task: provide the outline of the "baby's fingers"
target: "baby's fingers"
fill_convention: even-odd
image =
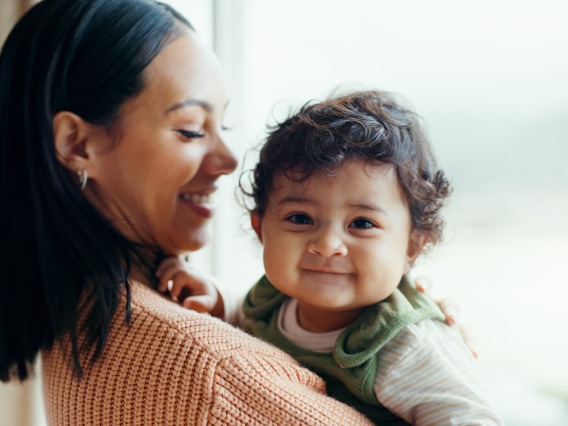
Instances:
[[[186,308],[191,309],[197,312],[202,313],[211,313],[214,309],[217,303],[217,298],[212,295],[196,295],[194,296],[187,297],[181,301],[181,305]]]
[[[205,285],[203,281],[185,271],[178,270],[170,279],[172,282],[169,289],[170,295],[180,301],[189,296],[208,294],[205,290]]]
[[[158,291],[165,293],[166,292],[171,289],[171,283],[174,277],[179,271],[183,269],[182,265],[180,261],[177,257],[168,257],[162,261],[156,270],[155,275],[158,279]]]
[[[156,269],[155,274],[158,278],[159,277],[166,272],[166,270],[173,268],[178,269],[182,268],[182,263],[178,257],[174,256],[168,256],[162,260]]]
[[[165,293],[171,289],[173,281],[173,277],[177,274],[177,270],[173,267],[162,270],[159,276],[156,272],[156,276],[158,279],[158,291]]]

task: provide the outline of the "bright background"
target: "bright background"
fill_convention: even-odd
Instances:
[[[455,299],[461,308],[462,320],[476,335],[480,353],[479,366],[494,404],[508,426],[558,426],[568,424],[568,349],[566,307],[568,299],[568,273],[564,263],[568,253],[568,168],[565,164],[568,153],[568,4],[563,0],[480,0],[473,2],[401,0],[396,2],[379,0],[171,0],[221,56],[232,97],[228,122],[233,128],[227,139],[240,158],[263,138],[266,123],[311,99],[323,99],[336,87],[384,89],[402,94],[425,119],[441,164],[456,188],[445,214],[447,221],[446,239],[440,247],[421,260],[414,273],[431,279],[434,295]],[[192,261],[244,289],[261,275],[260,249],[234,196],[238,175],[225,179],[222,191],[223,204],[214,222],[215,240],[212,246],[192,256]],[[42,424],[40,413],[32,423]],[[0,393],[0,403],[10,401]]]
[[[245,0],[232,21],[219,22],[231,39],[218,38],[221,57],[232,79],[236,113],[231,143],[241,154],[262,140],[265,123],[308,100],[325,98],[334,87],[377,88],[396,92],[407,98],[425,119],[440,162],[454,183],[455,191],[446,210],[447,227],[445,242],[420,262],[414,274],[430,277],[435,295],[456,299],[464,321],[475,334],[480,352],[479,367],[497,409],[507,425],[528,426],[568,425],[568,321],[566,314],[568,279],[564,260],[568,255],[568,75],[568,2],[556,0],[530,1],[488,0],[457,2],[448,0],[410,1],[355,0],[345,1],[315,0]],[[249,286],[261,272],[259,247],[245,225],[240,207],[232,216],[224,211],[218,219],[213,269],[227,279]]]

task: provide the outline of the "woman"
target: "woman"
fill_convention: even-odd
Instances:
[[[44,0],[32,8],[11,32],[0,55],[0,194],[5,203],[1,211],[0,380],[27,379],[39,351],[42,355],[45,408],[49,424],[105,425],[162,424],[368,424],[367,420],[356,411],[324,395],[323,381],[280,351],[213,318],[180,307],[156,292],[152,271],[162,256],[200,249],[208,241],[207,225],[215,210],[213,197],[218,177],[233,172],[237,162],[220,135],[227,98],[216,57],[199,42],[190,24],[171,8],[148,0]]]

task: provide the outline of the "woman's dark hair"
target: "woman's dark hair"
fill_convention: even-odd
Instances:
[[[79,352],[93,349],[92,362],[99,356],[107,338],[110,322],[117,308],[121,290],[127,293],[125,321],[130,321],[130,296],[128,280],[131,265],[142,261],[142,248],[119,233],[83,197],[75,179],[57,160],[52,131],[53,117],[60,111],[71,111],[93,124],[110,127],[116,122],[119,109],[124,102],[140,93],[144,87],[144,70],[163,48],[192,25],[170,7],[150,0],[43,0],[30,9],[16,25],[7,38],[0,56],[0,197],[3,203],[0,213],[0,379],[6,381],[17,376],[21,381],[29,376],[39,350],[52,347],[54,340],[69,334],[75,370],[81,376]],[[78,342],[78,330],[86,330],[87,342]]]
[[[267,208],[274,177],[278,173],[285,173],[288,178],[301,181],[316,173],[333,175],[344,162],[351,159],[363,159],[370,162],[392,164],[395,168],[399,184],[407,200],[413,227],[428,236],[429,243],[434,244],[442,239],[443,221],[439,211],[452,189],[442,170],[438,169],[433,152],[418,115],[397,102],[392,94],[376,91],[361,91],[317,103],[308,102],[286,120],[271,127],[266,141],[260,151],[260,158],[254,169],[241,175],[240,188],[245,206],[262,216]]]

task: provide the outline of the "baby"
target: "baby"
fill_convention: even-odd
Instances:
[[[378,424],[455,425],[500,425],[501,421],[485,398],[474,360],[459,334],[444,323],[444,316],[433,302],[416,289],[407,274],[424,248],[441,241],[443,224],[439,211],[450,192],[450,186],[442,171],[438,169],[430,144],[415,113],[397,103],[392,95],[376,91],[363,91],[304,106],[295,114],[271,130],[251,177],[251,190],[241,189],[252,201],[251,224],[263,246],[264,275],[244,299],[242,327],[254,335],[279,347],[325,378],[329,395],[352,405]],[[189,292],[206,281],[171,260],[160,271],[161,284],[175,278],[175,295]],[[216,293],[210,283],[207,292]]]

